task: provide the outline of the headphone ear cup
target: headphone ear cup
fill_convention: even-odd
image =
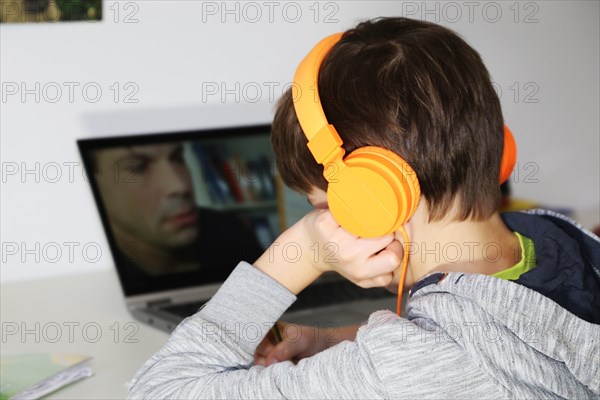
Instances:
[[[381,236],[394,232],[410,219],[417,207],[420,197],[420,187],[414,170],[400,157],[389,150],[377,147],[370,146],[357,149],[344,159],[345,169],[338,174],[338,178],[329,182],[328,193],[329,208],[337,222],[350,232],[360,237],[374,237]]]
[[[516,142],[512,133],[510,129],[504,124],[504,135],[503,152],[502,156],[499,180],[501,185],[508,180],[514,169],[516,162],[517,155]]]
[[[416,210],[421,196],[420,187],[417,175],[408,162],[398,155],[390,150],[381,147],[371,146],[366,146],[355,150],[345,158],[348,165],[352,165],[358,157],[362,159],[367,158],[380,166],[382,171],[386,174],[385,178],[396,193],[399,206],[398,220],[394,230],[405,224],[412,216]]]

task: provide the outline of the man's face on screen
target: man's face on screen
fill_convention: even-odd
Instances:
[[[197,213],[190,173],[183,159],[183,149],[181,144],[159,144],[155,145],[132,146],[96,151],[96,164],[99,171],[97,178],[102,198],[106,206],[109,219],[117,237],[121,236],[130,237],[150,245],[166,248],[174,248],[191,243],[198,235]]]

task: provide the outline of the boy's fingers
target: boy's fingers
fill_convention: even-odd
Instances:
[[[390,242],[390,243],[384,250],[382,253],[387,252],[393,253],[400,261],[403,259],[404,255],[404,248],[402,244],[397,240],[394,240]]]
[[[330,210],[326,209],[324,210],[319,210],[313,211],[314,213],[315,222],[320,226],[323,231],[327,232],[331,232],[335,231],[337,237],[336,238],[338,242],[357,241],[367,250],[371,250],[374,252],[378,251],[386,247],[394,239],[394,235],[390,234],[381,237],[373,238],[358,238],[340,226],[338,222],[334,218]]]
[[[392,272],[400,266],[404,255],[402,246],[396,239],[384,249],[384,250],[370,258],[366,264],[369,268],[372,274],[370,278],[369,278],[356,283],[363,288],[382,287],[389,286],[393,280],[393,276]]]
[[[384,287],[390,285],[393,280],[393,273],[386,273],[388,274],[383,274],[373,278],[357,282],[357,285],[364,288]]]
[[[351,281],[357,284],[362,281],[371,279],[383,274],[393,271],[400,264],[401,258],[403,252],[401,244],[395,240],[393,235],[387,235],[382,237],[372,238],[358,238],[345,231],[341,232],[344,228],[339,228],[333,241],[337,246],[333,250],[329,257],[330,265],[339,273]]]
[[[328,210],[317,210],[310,213],[313,221],[318,227],[318,229],[323,237],[329,239],[341,247],[346,247],[354,249],[354,253],[371,254],[377,253],[394,241],[394,234],[389,234],[381,237],[371,238],[365,238],[357,237],[344,229],[338,223],[333,217],[332,213]]]
[[[395,242],[394,235],[390,234],[382,237],[372,238],[360,238],[358,241],[359,245],[362,246],[367,254],[375,254],[380,252],[386,249]]]
[[[257,357],[255,355],[254,364],[256,365],[267,366],[267,362],[265,357],[261,356]]]
[[[357,281],[363,281],[372,279],[381,275],[388,274],[395,270],[401,263],[402,259],[402,247],[399,242],[393,241],[382,251],[369,257],[366,262],[357,267],[355,271],[352,274]]]
[[[380,250],[386,247],[395,237],[393,234],[389,234],[382,236],[370,238],[358,237],[351,233],[346,230],[336,222],[333,219],[333,217],[330,212],[328,217],[333,220],[332,225],[336,227],[336,235],[339,235],[339,239],[346,241],[349,240],[358,243],[366,248],[370,248],[376,251]]]
[[[311,335],[304,331],[303,336],[300,340],[285,340],[275,346],[270,352],[266,358],[267,365],[282,361],[293,360],[296,358],[306,354],[311,351],[311,341],[306,335]]]
[[[259,345],[255,351],[255,360],[259,357],[265,357],[273,350],[274,346],[266,337]]]
[[[340,262],[345,263],[354,261],[358,261],[362,264],[364,261],[386,249],[394,240],[394,236],[390,235],[374,238],[358,238],[344,231],[344,233],[336,232],[336,236],[334,240],[339,247],[339,256]],[[340,227],[340,231],[344,230]]]
[[[282,360],[281,356],[274,350],[278,347],[273,345],[265,346],[259,353],[258,348],[256,352],[255,351],[254,360],[255,364],[260,365],[267,366],[274,363]],[[284,343],[283,341],[280,345]]]
[[[278,344],[269,355],[267,358],[269,362],[270,361],[272,360],[275,362],[283,361],[284,360],[291,359],[292,355],[290,355],[290,347],[288,343],[284,342]]]
[[[289,342],[284,341],[278,344],[270,353],[266,358],[267,366],[277,362],[283,361],[290,360],[295,356],[297,352],[294,345]]]

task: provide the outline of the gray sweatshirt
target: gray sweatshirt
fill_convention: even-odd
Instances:
[[[375,312],[358,331],[355,341],[345,341],[297,364],[282,362],[266,367],[253,365],[253,355],[257,346],[272,326],[295,300],[295,296],[276,281],[246,262],[241,262],[211,300],[198,312],[181,323],[164,346],[143,365],[130,384],[129,398],[177,399],[232,398],[319,398],[411,398],[415,396],[430,398],[567,398],[571,399],[600,398],[600,326],[578,317],[546,296],[517,283],[485,275],[455,272],[430,274],[414,285],[407,306],[407,318],[401,318],[388,310]],[[593,266],[595,278],[599,276],[597,266]]]

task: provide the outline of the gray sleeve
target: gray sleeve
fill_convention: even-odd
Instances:
[[[266,367],[252,365],[254,351],[274,323],[297,298],[279,283],[249,264],[242,262],[236,268],[214,297],[196,314],[184,320],[176,329],[164,347],[148,360],[136,374],[130,385],[129,398],[383,398],[382,387],[369,355],[358,336],[355,342],[346,341],[312,357],[302,360],[296,365],[290,362],[282,362]]]

